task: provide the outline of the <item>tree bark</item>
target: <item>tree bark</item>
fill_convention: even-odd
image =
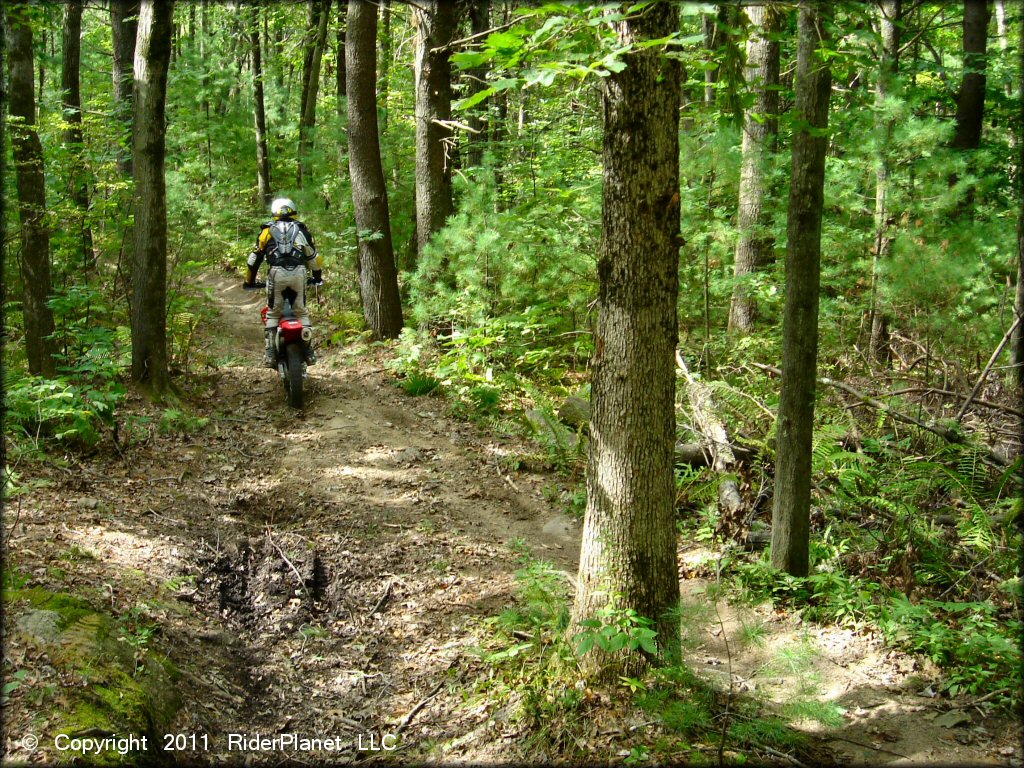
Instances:
[[[165,112],[167,77],[170,57],[173,22],[173,3],[165,0],[142,0],[135,63],[133,154],[135,173],[135,229],[132,318],[132,375],[134,380],[148,386],[154,395],[160,395],[170,388],[167,352],[166,311],[167,235],[165,176]]]
[[[780,10],[772,6],[749,6],[746,10],[754,32],[748,41],[746,78],[748,85],[755,84],[755,101],[744,117],[738,218],[739,237],[735,257],[735,275],[737,279],[730,308],[729,331],[748,334],[753,328],[758,315],[758,305],[744,279],[762,270],[773,261],[774,239],[767,230],[763,208],[768,195],[765,163],[773,150],[778,130],[777,116],[779,108],[778,90],[780,59],[780,42],[775,38],[785,17]]]
[[[360,0],[349,0],[346,40],[347,101],[349,132],[349,167],[359,247],[359,280],[365,320],[376,339],[398,338],[403,322],[389,217],[388,198],[381,162],[375,93],[376,73],[376,7]]]
[[[68,178],[71,199],[77,210],[78,219],[77,223],[81,238],[80,245],[81,263],[84,269],[89,270],[94,262],[92,230],[89,220],[89,188],[83,152],[82,115],[81,108],[80,79],[82,0],[68,0],[65,5],[63,37],[62,90],[62,107],[67,127],[64,133],[64,140],[68,148],[70,157],[70,171]]]
[[[51,275],[48,228],[45,222],[46,200],[43,151],[36,127],[35,87],[33,57],[33,37],[26,6],[11,6],[6,9],[9,111],[12,119],[8,123],[11,135],[20,224],[21,249],[19,263],[22,282],[26,357],[30,374],[53,378],[55,371],[55,344],[52,338],[55,328],[53,314],[47,303],[51,292]]]
[[[114,109],[115,118],[123,123],[122,138],[119,142],[117,157],[117,168],[124,177],[131,177],[133,173],[131,151],[132,114],[133,110],[133,65],[138,22],[138,3],[134,0],[111,0],[110,6],[112,30]]]
[[[776,477],[773,509],[772,566],[797,576],[807,575],[809,562],[810,481],[817,351],[821,226],[831,75],[827,61],[821,56],[819,43],[827,41],[830,3],[800,0],[798,25],[799,33],[795,112],[798,129],[793,136],[790,196],[788,206],[788,240],[786,260],[786,294],[783,327],[783,359],[780,403],[778,412]]]
[[[976,149],[980,144],[984,111],[986,80],[986,53],[989,12],[988,0],[964,0],[963,41],[964,72],[957,98],[956,129],[952,145],[955,149]]]
[[[309,170],[307,164],[313,141],[312,136],[316,120],[315,115],[318,93],[322,58],[326,43],[330,5],[330,0],[316,0],[318,10],[315,16],[317,26],[303,99],[303,109],[300,119],[300,129],[298,173],[297,182],[300,189],[303,185],[304,175],[308,176]]]
[[[413,19],[416,30],[415,78],[416,88],[415,110],[416,118],[416,206],[417,254],[421,255],[434,234],[443,227],[452,210],[451,159],[453,131],[441,123],[451,120],[451,75],[450,50],[446,47],[453,40],[456,29],[456,5],[446,0],[429,0],[413,10]]]
[[[869,347],[871,358],[878,362],[887,362],[889,358],[888,315],[879,294],[879,265],[885,263],[891,256],[893,238],[892,227],[897,218],[892,208],[889,190],[893,162],[891,149],[896,122],[886,102],[893,97],[899,74],[900,31],[902,27],[902,0],[881,0],[878,9],[881,44],[875,104],[875,129],[878,147],[876,162],[876,189],[874,218],[875,236],[871,284],[871,333]]]
[[[670,614],[679,601],[674,504],[675,381],[674,352],[678,338],[677,303],[680,236],[679,136],[680,65],[653,46],[625,54],[626,68],[601,80],[604,119],[602,243],[598,263],[599,289],[592,394],[593,413],[587,479],[588,494],[577,589],[570,631],[608,607],[631,610],[655,623],[659,656],[673,659],[679,650],[679,626]],[[662,1],[625,20],[614,22],[620,45],[629,45],[670,35],[678,29],[678,5]],[[639,673],[651,660],[647,654],[631,653],[603,658],[585,657],[588,674],[597,676]]]
[[[258,188],[258,194],[264,206],[271,202],[271,171],[267,145],[267,133],[263,81],[263,73],[259,26],[260,9],[255,5],[252,9],[252,21],[249,32],[253,71],[254,111]]]

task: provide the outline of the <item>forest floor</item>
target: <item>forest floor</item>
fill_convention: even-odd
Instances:
[[[562,570],[571,585],[577,565],[581,523],[564,512],[562,478],[542,471],[511,469],[526,446],[448,417],[442,400],[403,394],[383,368],[384,350],[363,345],[326,349],[310,372],[308,406],[299,415],[288,409],[277,373],[256,366],[263,347],[257,318],[262,294],[239,291],[237,277],[220,274],[207,279],[220,316],[202,342],[207,358],[221,362],[195,375],[201,384],[181,411],[210,420],[201,429],[155,430],[163,411],[135,398],[125,408],[154,420],[146,438],[53,462],[17,468],[38,487],[5,510],[6,569],[22,574],[28,586],[83,595],[115,617],[131,616],[157,631],[139,642],[173,661],[181,705],[165,732],[209,736],[170,756],[182,762],[310,763],[372,759],[478,763],[560,759],[557,751],[539,745],[506,708],[498,709],[477,691],[489,668],[474,651],[487,631],[483,621],[515,603],[522,548]],[[831,729],[806,723],[816,745],[810,759],[848,764],[1020,764],[1021,726],[976,704],[936,697],[930,686],[938,671],[860,632],[804,624],[795,613],[737,606],[704,595],[712,581],[694,576],[715,554],[682,545],[683,594],[688,605],[687,660],[697,673],[773,707],[807,693],[844,708],[843,725]],[[71,756],[54,752],[52,727],[74,684],[23,622],[31,606],[14,599],[5,612],[4,679],[22,672],[5,705],[5,760],[50,761]],[[652,742],[657,725],[642,722],[631,708],[609,701],[586,741],[593,761],[619,761],[635,743]],[[228,733],[338,738],[343,746],[334,752],[228,750]],[[782,753],[754,755],[759,762],[795,764]],[[30,752],[23,739],[29,732],[41,735],[39,748]]]

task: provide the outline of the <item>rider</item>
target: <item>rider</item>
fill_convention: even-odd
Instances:
[[[307,268],[311,269],[315,285],[322,285],[322,264],[308,226],[294,218],[298,211],[292,199],[282,197],[274,200],[271,206],[273,220],[262,225],[255,248],[248,258],[245,287],[253,287],[261,263],[265,257],[270,268],[266,282],[268,310],[266,314],[264,367],[276,368],[276,354],[273,344],[273,337],[282,315],[284,300],[281,293],[287,288],[292,288],[296,295],[293,304],[294,314],[304,327],[312,328],[310,313],[305,301]],[[304,352],[307,365],[315,363],[317,359],[310,340],[305,342]]]

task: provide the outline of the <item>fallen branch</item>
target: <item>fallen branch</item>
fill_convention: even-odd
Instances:
[[[861,402],[884,412],[895,420],[916,426],[934,434],[953,444],[966,444],[966,438],[962,432],[948,428],[934,421],[925,422],[901,412],[893,408],[887,404],[842,382],[825,377],[818,377],[817,382],[841,390],[853,396]],[[986,458],[1002,467],[1008,466],[1010,462],[1006,457],[985,447]],[[777,376],[781,375],[781,370],[777,367],[754,362],[753,366]]]
[[[395,731],[396,735],[401,733],[411,722],[423,707],[439,693],[445,682],[443,678],[429,694],[416,705],[403,719]]]
[[[1006,332],[990,358],[987,364],[955,418],[956,423],[960,423],[972,401],[990,372],[995,362],[1010,339],[1014,332],[1024,319],[1024,315],[1018,315],[1013,323]]]
[[[894,390],[879,395],[884,397],[912,394],[935,394],[957,398],[962,400],[966,400],[968,396],[958,392],[934,387],[912,387]],[[978,405],[1021,417],[1024,417],[1024,411],[1013,407],[992,402],[976,398],[973,402]]]
[[[377,612],[390,595],[392,589],[394,585],[394,580],[389,580],[385,588],[383,593],[376,603],[371,609],[367,615],[370,616]]]
[[[294,565],[285,554],[281,548],[274,541],[268,527],[267,532],[267,539],[296,576],[298,578],[300,587],[305,587],[305,580]]]

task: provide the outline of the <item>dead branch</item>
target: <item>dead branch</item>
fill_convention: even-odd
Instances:
[[[1014,332],[1024,319],[1024,315],[1018,315],[1013,323],[1006,332],[990,358],[987,364],[955,418],[956,423],[960,423],[963,417],[978,391],[987,377],[991,370],[993,365],[1012,336]]]
[[[847,384],[825,377],[818,377],[817,382],[841,390],[853,396],[863,403],[882,411],[895,420],[916,426],[934,434],[953,444],[965,444],[966,438],[962,432],[948,428],[934,421],[925,422],[901,412],[881,401],[862,392]],[[999,466],[1006,467],[1010,463],[1008,458],[986,447],[985,452],[988,459]],[[751,364],[776,376],[781,376],[781,370],[777,367],[755,362]]]
[[[281,548],[274,541],[268,527],[267,532],[267,538],[270,543],[289,567],[299,580],[299,587],[305,587],[305,580],[294,565],[285,554]]]
[[[438,694],[444,685],[445,680],[443,678],[429,694],[416,705],[403,719],[395,731],[396,735],[401,733],[424,706]]]

